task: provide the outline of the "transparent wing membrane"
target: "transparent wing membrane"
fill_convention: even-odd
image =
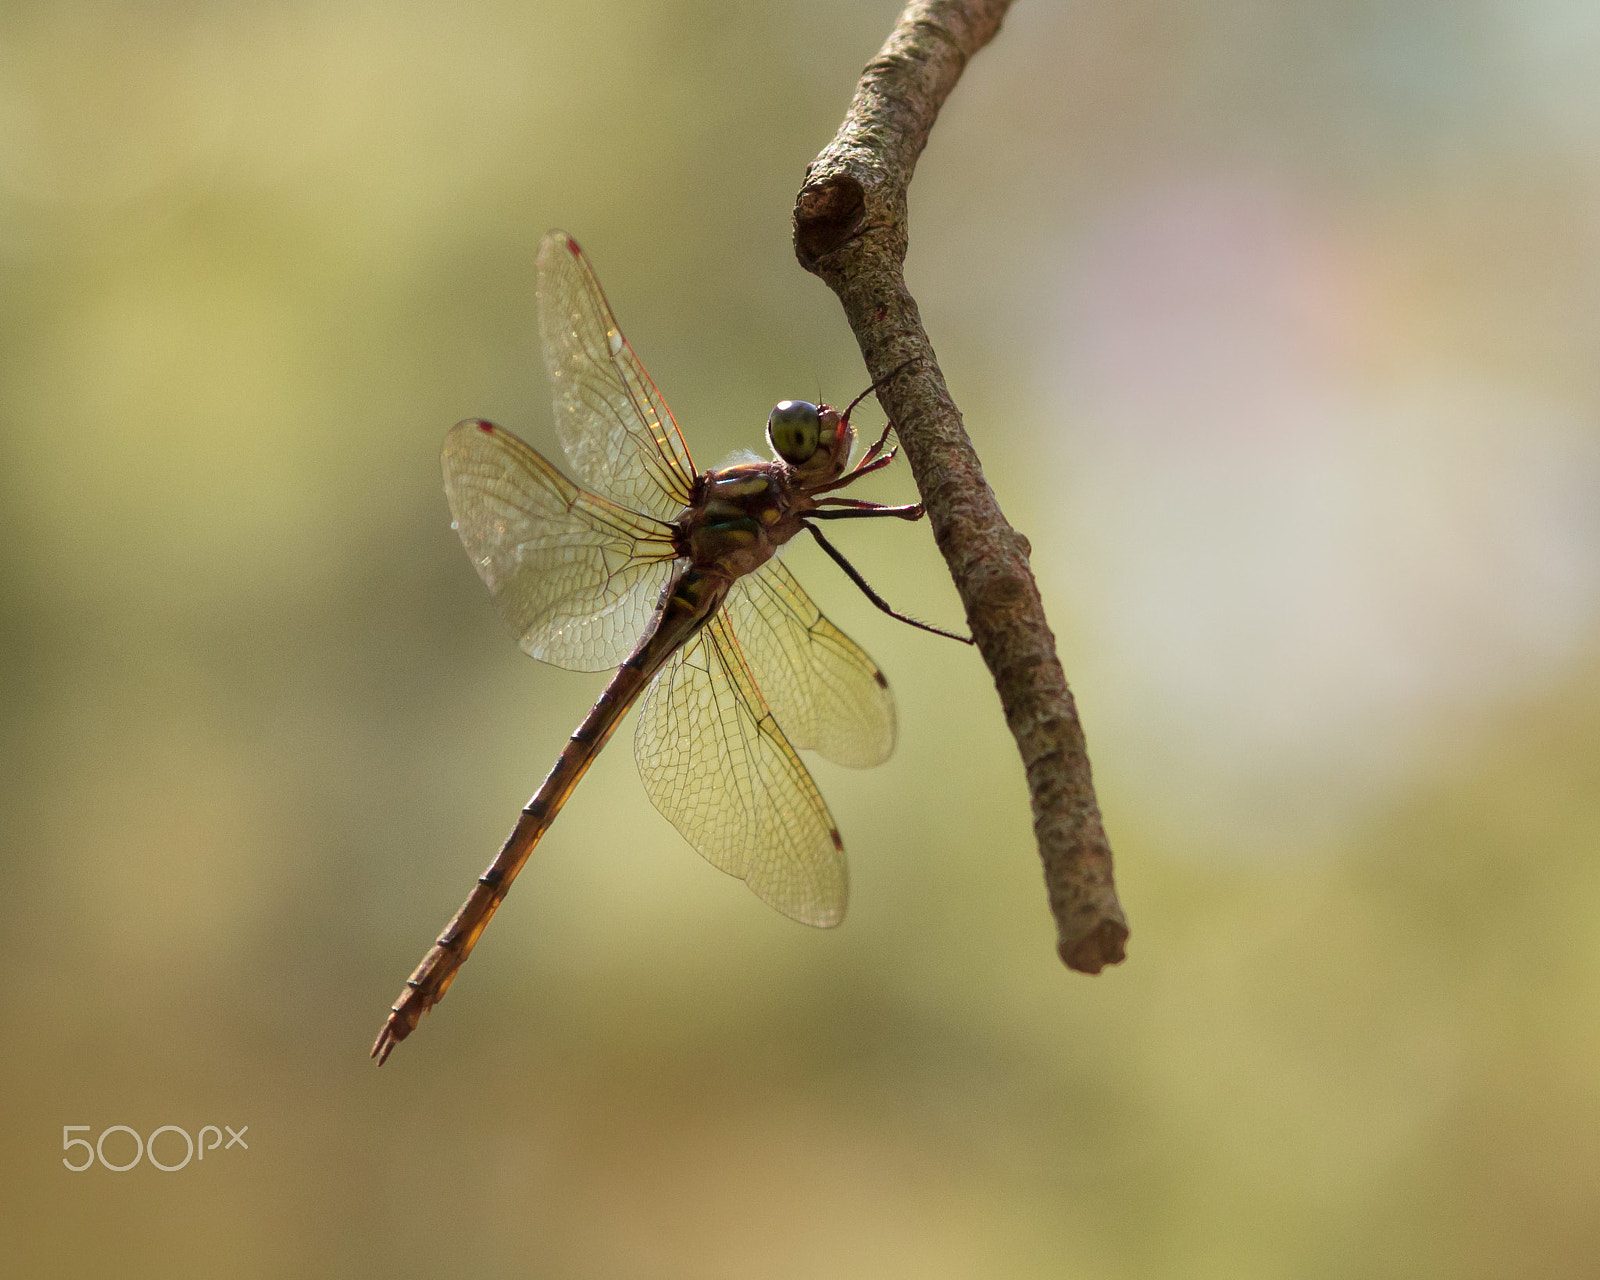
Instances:
[[[745,880],[753,892],[785,915],[813,926],[830,927],[843,920],[848,892],[846,863],[837,830],[811,777],[760,694],[725,612],[717,614],[654,680],[640,713],[635,742],[637,763],[652,802],[702,855],[723,871]]]
[[[857,768],[875,767],[889,758],[896,741],[896,717],[892,695],[879,669],[859,646],[827,620],[793,576],[776,558],[734,583],[725,606],[757,684],[792,745],[815,750],[834,763]]]
[[[598,671],[616,667],[629,655],[648,623],[670,570],[674,553],[668,526],[579,488],[532,448],[493,424],[467,420],[448,432],[442,452],[445,487],[456,530],[503,618],[529,655],[571,670]]]
[[[545,235],[538,253],[538,318],[544,356],[554,390],[556,429],[568,459],[580,478],[595,491],[635,509],[669,520],[689,501],[697,469],[667,405],[620,330],[593,271],[575,241],[561,231]]]

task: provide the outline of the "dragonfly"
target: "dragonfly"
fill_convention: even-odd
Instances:
[[[891,506],[838,496],[838,491],[892,463],[899,448],[886,449],[892,422],[851,467],[856,435],[848,419],[856,405],[915,361],[893,370],[841,411],[799,400],[782,400],[770,412],[765,433],[773,454],[699,472],[669,408],[620,329],[587,257],[570,235],[552,230],[541,241],[537,261],[537,312],[543,355],[552,384],[557,435],[578,483],[517,437],[491,422],[471,418],[452,427],[442,447],[442,467],[454,527],[500,614],[528,655],[569,670],[615,672],[521,814],[501,849],[407,982],[371,1050],[380,1065],[448,990],[532,851],[631,707],[643,697],[635,734],[635,758],[650,799],[697,851],[787,917],[825,929],[843,920],[848,894],[847,866],[838,829],[797,749],[812,749],[841,766],[872,767],[888,759],[896,739],[896,713],[887,680],[865,652],[827,620],[775,553],[804,529],[881,610],[918,628],[972,642],[893,610],[823,534],[816,522],[852,518],[920,519],[922,504]]]

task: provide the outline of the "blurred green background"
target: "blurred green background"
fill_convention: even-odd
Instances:
[[[555,826],[451,996],[380,1073],[365,1056],[390,1002],[604,682],[527,661],[504,632],[447,523],[436,452],[451,422],[482,414],[556,454],[534,328],[534,247],[554,224],[580,237],[704,467],[755,443],[776,398],[849,399],[865,376],[833,297],[792,261],[788,216],[805,165],[830,138],[896,3],[459,3],[7,0],[0,22],[0,872],[0,1268],[15,1276],[1064,1277],[1591,1277],[1600,1272],[1600,9],[1570,0],[1020,4],[950,100],[913,184],[909,279],[997,495],[1026,534],[1087,729],[1133,934],[1128,963],[1089,980],[1056,963],[1018,759],[978,659],[878,615],[811,546],[788,561],[894,681],[903,737],[891,763],[867,774],[814,764],[852,854],[852,916],[832,934],[794,926],[699,860],[645,801],[624,728]],[[62,1126],[244,1125],[247,1143],[174,1173],[63,1169]],[[853,559],[900,609],[959,626],[960,608],[924,526],[839,530]],[[902,469],[869,496],[910,501]]]

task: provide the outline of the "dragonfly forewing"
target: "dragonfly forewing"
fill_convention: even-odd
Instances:
[[[456,426],[446,437],[442,458],[446,492],[457,532],[501,615],[529,655],[571,670],[597,671],[615,668],[632,650],[648,624],[675,557],[670,526],[581,489],[532,448],[494,425],[471,419]]]
[[[725,611],[715,616],[694,641],[676,654],[651,685],[640,713],[635,739],[636,759],[650,799],[694,848],[720,869],[744,880],[755,894],[787,916],[810,925],[829,928],[843,920],[848,896],[847,868],[839,834],[816,785],[761,696]]]
[[[668,406],[621,331],[593,271],[576,242],[563,232],[552,231],[543,238],[538,255],[537,307],[543,354],[553,387],[556,428],[564,450],[579,478],[599,493],[642,512],[671,520],[690,500],[697,469]]]

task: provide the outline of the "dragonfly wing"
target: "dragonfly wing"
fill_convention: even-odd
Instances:
[[[636,758],[651,801],[701,854],[723,871],[745,880],[753,892],[785,915],[813,926],[830,927],[843,920],[848,890],[846,862],[838,832],[817,787],[761,696],[726,615],[721,612],[657,676],[645,699],[636,731]]]
[[[834,763],[860,768],[878,766],[891,755],[897,735],[894,701],[885,678],[866,653],[823,615],[791,573],[775,558],[735,582],[725,606],[761,691],[793,746],[815,750]]]
[[[527,444],[493,424],[469,419],[448,432],[442,452],[445,487],[456,530],[502,616],[529,655],[568,669],[594,672],[618,666],[633,649],[651,617],[661,589],[669,577],[674,553],[669,526],[582,490]]]
[[[669,520],[689,501],[697,470],[668,407],[619,328],[592,269],[576,242],[563,232],[553,230],[545,235],[538,253],[538,315],[543,354],[553,386],[556,426],[565,454],[580,478],[593,489],[630,507]]]

